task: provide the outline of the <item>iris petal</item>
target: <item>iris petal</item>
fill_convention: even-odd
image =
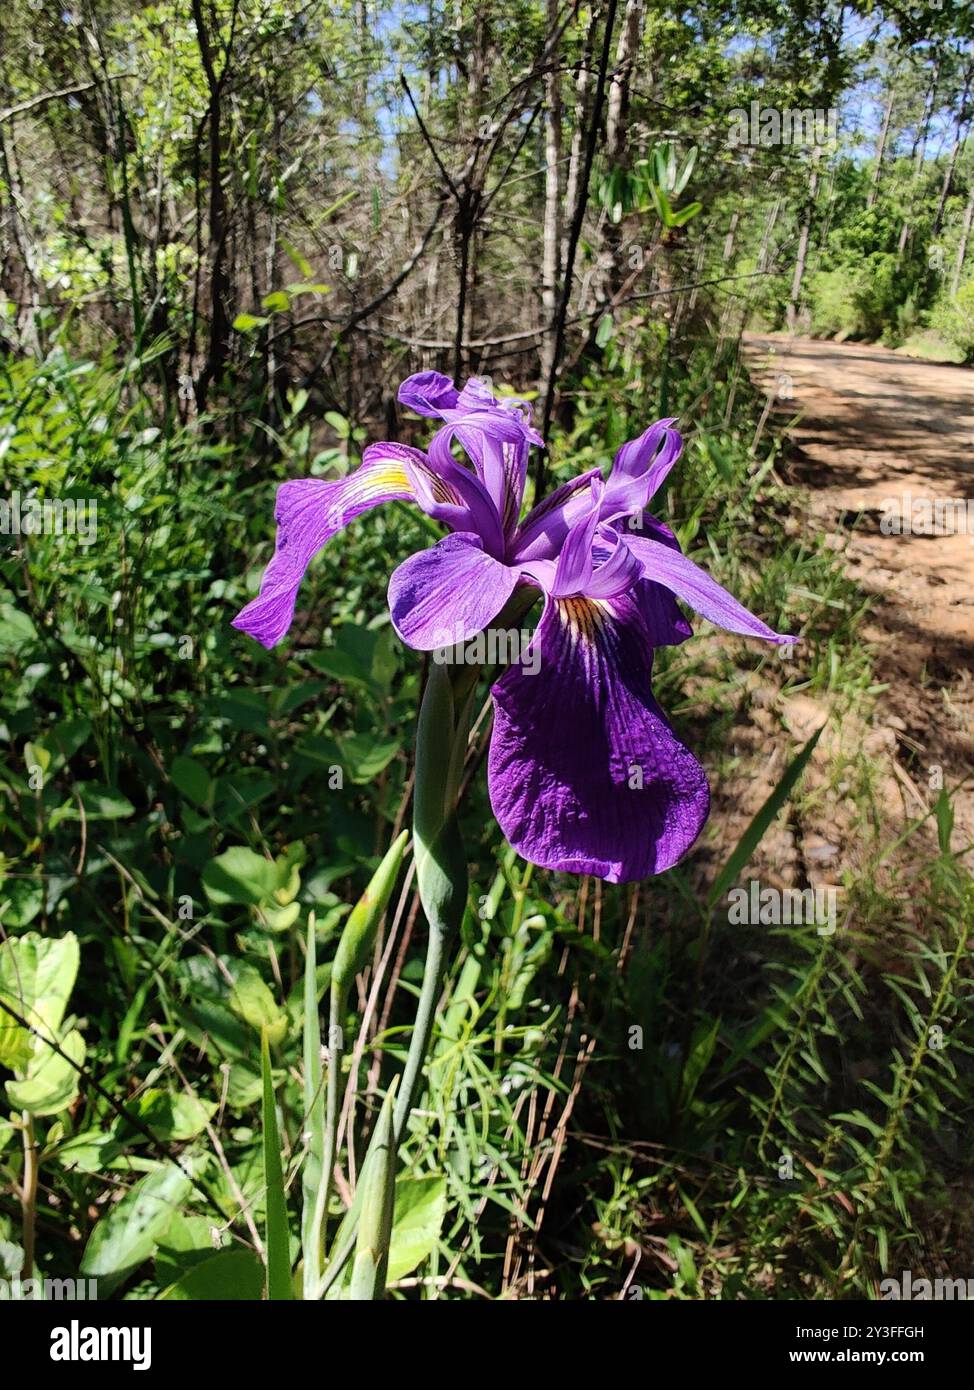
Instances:
[[[293,620],[297,592],[311,560],[337,532],[360,515],[383,502],[414,498],[414,467],[426,464],[423,455],[402,445],[375,445],[366,451],[363,464],[347,477],[332,481],[311,478],[288,481],[279,488],[275,508],[277,531],[275,552],[262,577],[259,595],[234,618],[233,625],[271,649],[285,636]]]
[[[388,597],[394,628],[405,643],[419,650],[432,650],[460,643],[482,631],[503,608],[518,582],[518,572],[506,566],[485,552],[478,535],[459,533],[444,538],[431,548],[413,555],[397,568],[390,579]]]
[[[770,641],[779,644],[794,642],[797,638],[776,633],[748,610],[703,570],[680,552],[658,541],[644,537],[626,536],[626,543],[642,564],[644,576],[665,586],[706,618],[729,631]]]
[[[693,635],[692,629],[673,593],[661,584],[645,578],[640,578],[633,591],[642,612],[654,647],[680,644]],[[674,532],[664,523],[647,512],[640,516],[630,518],[628,526],[615,523],[623,538],[628,539],[633,528],[682,554],[680,543]],[[642,568],[631,549],[630,551],[641,572]]]
[[[442,417],[442,412],[455,407],[459,394],[451,379],[438,371],[425,371],[412,375],[403,381],[399,388],[398,397],[401,404],[421,415],[429,417]]]
[[[622,594],[610,600],[549,599],[535,635],[538,667],[512,666],[493,687],[495,715],[488,771],[491,800],[496,819],[513,847],[528,860],[548,869],[596,875],[612,882],[635,881],[673,866],[694,843],[709,813],[709,793],[703,769],[676,736],[649,689],[653,645],[637,601]]]
[[[574,525],[590,509],[590,487],[592,480],[599,477],[599,469],[593,468],[561,485],[533,508],[523,520],[517,532],[516,556],[519,561],[549,560],[557,558],[565,538]]]
[[[607,482],[601,517],[605,520],[624,514],[634,515],[643,509],[658,490],[682,452],[682,437],[672,426],[675,422],[673,418],[667,418],[653,424],[638,438],[623,445],[617,453]]]

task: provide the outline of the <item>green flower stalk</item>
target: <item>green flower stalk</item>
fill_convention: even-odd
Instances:
[[[429,929],[426,961],[412,1037],[395,1114],[396,1142],[403,1138],[429,1044],[448,943],[458,931],[467,902],[468,871],[457,818],[457,805],[478,670],[474,667],[448,668],[435,662],[431,664],[418,720],[413,824],[418,892]]]
[[[430,669],[418,719],[416,748],[413,835],[418,890],[429,928],[426,962],[412,1035],[392,1121],[394,1149],[402,1142],[428,1050],[448,946],[458,931],[466,907],[468,881],[467,866],[457,820],[457,806],[479,668],[463,664],[452,668],[433,662]],[[318,1287],[318,1297],[323,1297],[338,1279],[355,1246],[357,1227],[362,1215],[362,1182],[340,1229],[324,1276]]]
[[[327,1097],[322,1116],[320,1035],[317,1026],[317,999],[313,926],[310,922],[306,960],[305,1015],[314,1019],[313,1031],[305,1033],[305,1108],[309,1134],[309,1149],[304,1172],[305,1214],[303,1230],[305,1298],[317,1298],[326,1236],[327,1214],[337,1139],[342,1041],[342,1022],[350,989],[357,974],[364,968],[376,938],[378,927],[395,886],[410,834],[404,830],[390,847],[345,924],[332,967],[329,1002]]]

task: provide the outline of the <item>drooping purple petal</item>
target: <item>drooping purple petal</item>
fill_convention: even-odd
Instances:
[[[703,570],[680,552],[665,544],[647,537],[626,535],[626,543],[641,563],[644,577],[664,585],[704,617],[730,631],[780,644],[796,641],[794,637],[776,633],[750,612]]]
[[[632,593],[642,612],[653,647],[678,645],[693,635],[692,629],[673,593],[662,585],[641,577],[633,588]],[[632,534],[645,534],[682,554],[680,542],[672,530],[657,518],[647,512],[613,523],[624,539]],[[626,547],[640,571],[642,567],[633,552]]]
[[[394,627],[404,642],[419,650],[435,650],[460,643],[482,631],[499,613],[510,597],[518,581],[518,572],[485,553],[479,535],[462,533],[445,537],[430,549],[415,554],[398,566],[389,580],[388,599]]]
[[[423,454],[404,445],[374,445],[365,451],[363,464],[346,477],[333,481],[309,478],[286,482],[278,490],[274,514],[278,525],[275,552],[262,577],[259,595],[235,617],[232,624],[270,649],[285,636],[293,620],[297,592],[311,560],[337,532],[363,513],[382,502],[414,498],[414,468],[426,465]]]
[[[642,613],[650,639],[654,648],[681,644],[693,635],[693,630],[672,593],[660,584],[641,578],[632,590],[632,594]]]
[[[709,793],[703,769],[677,737],[650,692],[651,641],[637,603],[622,594],[611,600],[549,599],[535,635],[539,659],[536,673],[527,665],[511,666],[493,687],[495,718],[488,768],[490,796],[496,818],[512,846],[528,860],[548,869],[596,875],[612,882],[635,881],[673,866],[694,843],[709,813]]]

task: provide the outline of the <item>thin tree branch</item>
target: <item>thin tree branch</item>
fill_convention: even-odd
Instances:
[[[15,116],[34,109],[51,101],[91,90],[101,85],[101,80],[92,80],[34,96],[6,109],[0,110],[0,125]],[[130,71],[107,75],[104,80],[110,82],[117,81],[137,75]]]

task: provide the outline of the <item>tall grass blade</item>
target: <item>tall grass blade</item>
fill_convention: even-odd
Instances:
[[[281,1157],[280,1137],[277,1122],[268,1038],[266,1028],[261,1035],[262,1103],[262,1128],[266,1199],[266,1244],[267,1290],[269,1300],[288,1300],[292,1298],[288,1223]]]
[[[786,802],[811,757],[825,727],[824,723],[807,741],[788,766],[778,784],[755,815],[715,880],[708,897],[708,906],[711,910],[737,880],[741,872],[749,862],[763,837]]]

